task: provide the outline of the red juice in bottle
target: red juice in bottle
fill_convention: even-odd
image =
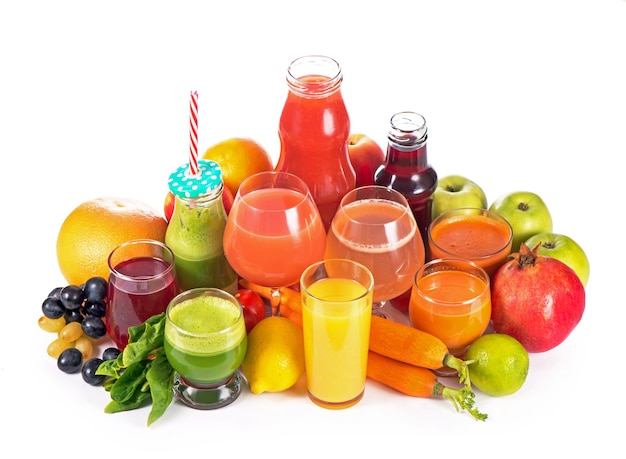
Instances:
[[[178,289],[174,272],[170,263],[162,259],[154,257],[138,257],[125,260],[116,265],[110,277],[108,287],[106,322],[107,332],[120,350],[124,349],[128,342],[128,328],[139,325],[149,318],[165,311],[169,303],[178,293]]]
[[[428,164],[427,149],[427,128],[425,118],[416,112],[405,111],[393,115],[391,119],[391,127],[388,133],[388,143],[385,162],[375,171],[374,180],[375,184],[392,188],[404,195],[410,206],[418,225],[423,240],[426,253],[426,261],[430,260],[430,254],[428,248],[427,230],[432,218],[432,206],[433,194],[437,187],[438,181],[437,172]]]
[[[355,186],[356,176],[349,159],[348,148],[348,141],[350,133],[350,121],[340,89],[343,77],[339,64],[331,58],[320,56],[304,56],[291,63],[287,73],[288,95],[280,117],[279,132],[281,148],[276,170],[288,172],[298,176],[305,181],[320,212],[324,225],[327,231],[342,197]]]

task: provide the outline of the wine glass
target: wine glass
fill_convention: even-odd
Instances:
[[[371,185],[357,188],[347,193],[342,199],[332,222],[328,233],[324,258],[344,258],[359,262],[369,268],[374,278],[374,285],[372,313],[379,316],[409,325],[409,321],[405,314],[394,308],[390,301],[411,289],[414,275],[425,262],[425,252],[423,240],[406,198],[396,190],[384,186]]]
[[[320,214],[307,185],[302,179],[291,173],[276,171],[267,171],[254,174],[244,180],[238,190],[228,217],[223,237],[225,254],[228,261],[237,274],[248,281],[271,289],[270,302],[273,315],[280,315],[280,288],[297,284],[303,271],[311,264],[323,259],[326,237],[326,233]]]

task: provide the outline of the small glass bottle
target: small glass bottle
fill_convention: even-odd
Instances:
[[[290,64],[287,74],[288,95],[281,116],[278,130],[281,146],[279,159],[275,170],[293,173],[305,181],[320,212],[324,225],[327,230],[342,198],[346,193],[355,187],[356,176],[349,159],[348,148],[348,141],[350,133],[350,121],[341,91],[343,77],[341,68],[336,61],[329,57],[312,55],[298,58]]]
[[[412,210],[420,230],[426,253],[426,261],[430,259],[428,248],[427,231],[432,218],[432,204],[433,194],[437,187],[438,181],[437,172],[428,164],[427,149],[427,128],[425,118],[420,114],[409,111],[395,113],[391,118],[388,136],[388,144],[385,162],[378,168],[374,175],[374,181],[376,185],[391,187],[405,196]]]
[[[198,160],[198,175],[190,176],[187,164],[180,167],[169,177],[169,187],[175,197],[174,209],[166,231],[165,242],[174,254],[177,280],[181,291],[202,287],[212,287],[235,293],[238,286],[238,277],[229,264],[224,254],[223,237],[227,216],[222,200],[223,184],[220,166],[214,161]]]

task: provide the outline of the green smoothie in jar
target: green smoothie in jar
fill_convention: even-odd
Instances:
[[[169,178],[169,187],[175,197],[175,207],[166,231],[165,244],[174,252],[176,277],[181,291],[203,287],[217,288],[233,293],[238,289],[238,276],[230,266],[224,254],[223,245],[223,234],[227,216],[222,199],[223,184],[220,166],[214,161],[198,160],[198,172],[196,176],[190,175],[187,165],[180,166]]]

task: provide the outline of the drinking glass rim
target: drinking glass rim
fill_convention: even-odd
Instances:
[[[211,336],[216,336],[229,333],[236,327],[242,318],[243,314],[243,308],[241,304],[235,296],[224,290],[211,287],[197,287],[182,292],[177,295],[169,302],[165,312],[167,324],[176,330],[176,332],[190,337],[199,338],[203,338]],[[232,324],[220,330],[202,333],[198,333],[187,330],[181,327],[171,320],[170,311],[179,304],[187,299],[196,298],[201,296],[205,296],[206,293],[218,293],[217,297],[231,302],[239,307],[239,314]]]
[[[506,218],[491,210],[477,207],[462,207],[460,208],[450,209],[439,214],[436,218],[432,220],[428,227],[427,234],[428,241],[441,251],[447,254],[452,258],[462,258],[456,253],[452,252],[435,241],[432,235],[432,229],[447,218],[454,218],[449,216],[459,213],[457,217],[461,218],[467,215],[482,217],[504,224],[508,229],[508,238],[505,244],[498,249],[490,253],[478,256],[472,257],[472,260],[481,260],[488,259],[498,254],[507,248],[513,242],[513,230],[511,225]],[[477,213],[469,213],[473,211],[477,211]]]
[[[283,171],[275,171],[263,171],[253,174],[248,177],[241,183],[234,201],[238,199],[246,203],[246,205],[253,209],[265,212],[277,212],[284,213],[286,210],[296,208],[308,201],[314,202],[308,186],[304,180],[298,176],[292,173]],[[260,208],[249,203],[247,196],[256,191],[264,190],[266,189],[283,189],[295,192],[301,196],[298,202],[284,209],[269,210]],[[248,190],[247,187],[255,180],[260,180],[261,177],[274,177],[266,185],[261,188],[255,188]],[[285,177],[289,181],[294,182],[294,186],[287,186],[288,182],[279,186],[274,186],[278,180],[278,177]]]
[[[172,250],[167,245],[160,241],[152,239],[134,239],[120,244],[112,250],[107,259],[107,263],[110,270],[116,277],[125,281],[134,282],[141,282],[157,280],[162,278],[170,274],[174,270],[175,256]],[[128,275],[120,272],[112,264],[112,260],[116,252],[120,249],[140,244],[147,244],[157,246],[162,249],[165,253],[169,254],[170,260],[165,259],[165,257],[159,257],[157,258],[167,264],[164,270],[158,273],[151,275]],[[125,258],[121,261],[126,261],[133,258]]]
[[[300,277],[300,285],[303,291],[312,298],[328,303],[335,303],[339,304],[344,303],[349,303],[360,300],[373,293],[375,284],[373,275],[368,267],[361,263],[350,259],[334,258],[329,258],[327,259],[321,260],[312,264],[305,269]],[[360,282],[358,283],[366,289],[364,293],[354,298],[347,300],[342,300],[332,301],[313,295],[307,287],[303,285],[304,276],[312,270],[317,270],[321,266],[329,262],[344,262],[353,265],[363,271],[366,275],[369,281],[369,285],[364,285]]]
[[[429,261],[420,267],[414,275],[413,284],[418,295],[430,302],[434,302],[444,306],[461,306],[470,305],[487,292],[490,292],[491,281],[489,276],[483,268],[472,260],[461,258],[438,258]],[[473,277],[479,277],[483,282],[485,286],[481,291],[476,293],[473,297],[466,300],[458,301],[449,301],[434,299],[417,288],[418,283],[418,279],[427,269],[436,264],[445,263],[443,262],[469,266],[480,274],[480,277],[470,273]],[[443,271],[452,271],[467,272],[460,269],[444,269],[431,273],[426,276]]]
[[[362,225],[385,226],[394,223],[406,217],[406,215],[413,216],[411,209],[407,200],[401,193],[394,189],[389,187],[378,185],[366,185],[352,189],[343,196],[338,207],[338,211],[341,211],[349,221]],[[397,204],[403,209],[403,213],[392,220],[384,223],[372,223],[366,222],[356,219],[345,212],[344,208],[349,206],[351,204],[361,201],[388,201]],[[396,199],[388,199],[383,196],[375,196],[356,199],[358,192],[370,191],[374,192],[378,192],[389,194],[387,195],[392,196]],[[351,202],[346,202],[350,198],[354,198]]]

